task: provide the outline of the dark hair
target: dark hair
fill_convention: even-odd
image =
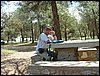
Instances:
[[[52,27],[47,25],[44,25],[43,28],[43,29],[47,28],[45,29],[52,29]]]

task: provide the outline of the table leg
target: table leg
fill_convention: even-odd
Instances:
[[[79,60],[78,57],[78,48],[58,48],[54,49],[58,52],[57,60],[63,61],[70,60]]]
[[[97,60],[99,60],[99,46],[96,47],[97,51],[96,56],[97,56]]]

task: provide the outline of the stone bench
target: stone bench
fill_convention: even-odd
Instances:
[[[35,55],[31,57],[31,63],[33,64],[38,61],[42,61],[43,60],[42,57],[36,54]]]
[[[79,60],[80,60],[84,61],[82,60],[87,61],[96,61],[97,59],[96,55],[97,51],[97,49],[95,48],[79,48],[78,51],[79,56]]]
[[[99,61],[54,61],[56,62],[50,61],[39,61],[33,64],[30,64],[28,67],[28,71],[29,75],[99,75]]]

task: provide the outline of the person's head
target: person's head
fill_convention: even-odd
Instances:
[[[53,29],[49,26],[44,26],[43,31],[46,35],[50,34],[50,33],[52,30]]]

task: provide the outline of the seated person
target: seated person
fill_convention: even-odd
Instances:
[[[48,26],[45,26],[43,29],[43,33],[40,34],[38,42],[36,49],[37,54],[43,57],[43,60],[50,60],[52,56],[54,60],[55,59],[57,58],[57,54],[53,52],[49,52],[50,54],[49,56],[48,53],[48,48],[44,48],[44,47],[47,43],[51,41],[48,37],[48,36],[51,32],[52,28]]]

